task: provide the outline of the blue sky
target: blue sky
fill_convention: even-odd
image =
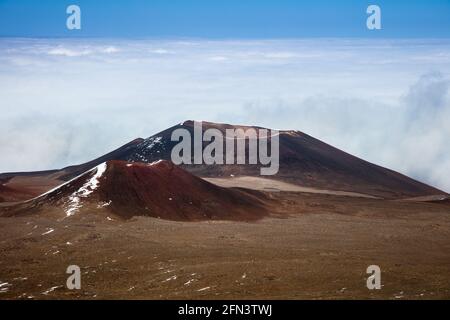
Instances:
[[[285,38],[308,37],[356,37],[435,38],[450,37],[450,0],[409,0],[384,1],[345,0],[341,1],[319,0],[310,1],[276,0],[226,0],[221,1],[201,0],[154,0],[150,1],[138,0],[74,0],[70,1],[60,0],[0,0],[0,36],[23,37],[189,37],[212,38]],[[70,31],[65,28],[66,15],[65,8],[72,3],[80,6],[82,11],[82,29],[78,31]],[[366,27],[366,9],[369,4],[378,4],[382,11],[382,31],[369,31]]]

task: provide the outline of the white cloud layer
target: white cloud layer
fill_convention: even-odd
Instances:
[[[146,137],[185,119],[202,119],[221,122],[254,124],[283,129],[298,129],[365,159],[401,172],[450,192],[450,149],[447,142],[450,136],[450,99],[449,90],[450,68],[450,40],[341,40],[333,39],[311,40],[234,41],[180,40],[128,40],[0,39],[0,172],[56,168],[89,160],[137,137]]]

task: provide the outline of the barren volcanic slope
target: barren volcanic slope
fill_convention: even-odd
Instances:
[[[111,152],[92,161],[79,165],[71,166],[58,170],[51,170],[35,172],[16,172],[0,174],[0,186],[5,189],[0,188],[0,202],[6,202],[23,201],[38,196],[59,185],[89,170],[106,161],[126,158],[129,153],[134,151],[136,146],[145,140],[143,139],[136,139]]]
[[[33,196],[33,193],[28,193],[23,191],[17,190],[8,186],[2,185],[0,183],[0,202],[6,202],[5,198],[9,201],[20,201],[21,199],[25,199],[29,198]]]
[[[196,177],[168,161],[161,160],[154,163],[147,164],[141,163],[129,163],[122,161],[108,161],[37,198],[27,202],[0,209],[0,215],[7,216],[37,213],[49,208],[60,207],[62,217],[87,212],[109,213],[125,218],[141,215],[171,220],[189,221],[200,220],[254,220],[262,217],[266,214],[265,203],[269,201],[262,193],[231,188],[222,188]]]
[[[325,143],[299,131],[280,131],[280,169],[277,175],[269,177],[271,178],[307,187],[362,193],[385,198],[402,198],[411,196],[445,194],[443,191],[434,188],[391,170],[375,165],[344,152]],[[151,137],[136,146],[136,150],[128,156],[127,161],[153,161],[160,158],[169,159],[172,148],[177,142],[172,142],[170,138],[171,134],[175,129],[184,128],[190,131],[193,138],[194,121],[187,121]],[[203,177],[260,176],[259,166],[251,165],[188,165],[183,168],[197,175]],[[220,130],[225,136],[225,129],[249,129],[247,128],[261,129],[260,127],[241,126],[203,122],[203,131],[212,128]]]
[[[299,131],[280,131],[280,169],[278,174],[269,178],[306,187],[359,193],[391,199],[435,195],[446,195],[443,191],[434,188],[391,170],[373,164],[353,156]],[[58,171],[51,171],[39,173],[17,174],[6,174],[0,175],[0,181],[4,181],[4,186],[31,192],[35,196],[45,191],[51,187],[66,181],[99,164],[109,160],[120,160],[150,163],[160,159],[170,160],[172,147],[178,143],[171,140],[171,134],[175,129],[184,128],[191,132],[193,137],[194,121],[186,121],[145,139],[137,139],[122,147],[102,157],[81,165],[68,167]],[[183,168],[198,176],[203,177],[260,176],[259,166],[251,165],[185,165]],[[246,128],[260,129],[256,127],[240,126],[203,122],[203,130],[214,128],[223,132],[227,129]],[[12,201],[11,195],[0,195],[6,201]],[[40,188],[31,188],[37,184]],[[26,194],[20,198],[25,199]]]

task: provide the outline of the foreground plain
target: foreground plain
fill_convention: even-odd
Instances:
[[[269,216],[255,222],[231,221],[177,222],[148,217],[137,217],[127,220],[120,219],[100,210],[85,211],[68,218],[58,209],[41,214],[0,219],[0,299],[259,299],[450,299],[450,206],[445,203],[430,203],[386,200],[292,192],[267,193],[280,203]],[[366,267],[376,264],[382,268],[382,290],[368,290],[366,286]],[[66,268],[70,265],[80,265],[82,275],[81,290],[67,290],[66,285]]]

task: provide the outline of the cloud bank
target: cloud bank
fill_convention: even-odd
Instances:
[[[193,119],[261,125],[275,128],[300,130],[367,160],[393,169],[450,192],[450,149],[447,141],[450,136],[450,99],[449,90],[450,68],[450,40],[347,40],[343,39],[240,41],[172,40],[0,39],[0,162],[0,172],[56,168],[89,160],[113,149],[137,137],[146,137],[186,119]]]

